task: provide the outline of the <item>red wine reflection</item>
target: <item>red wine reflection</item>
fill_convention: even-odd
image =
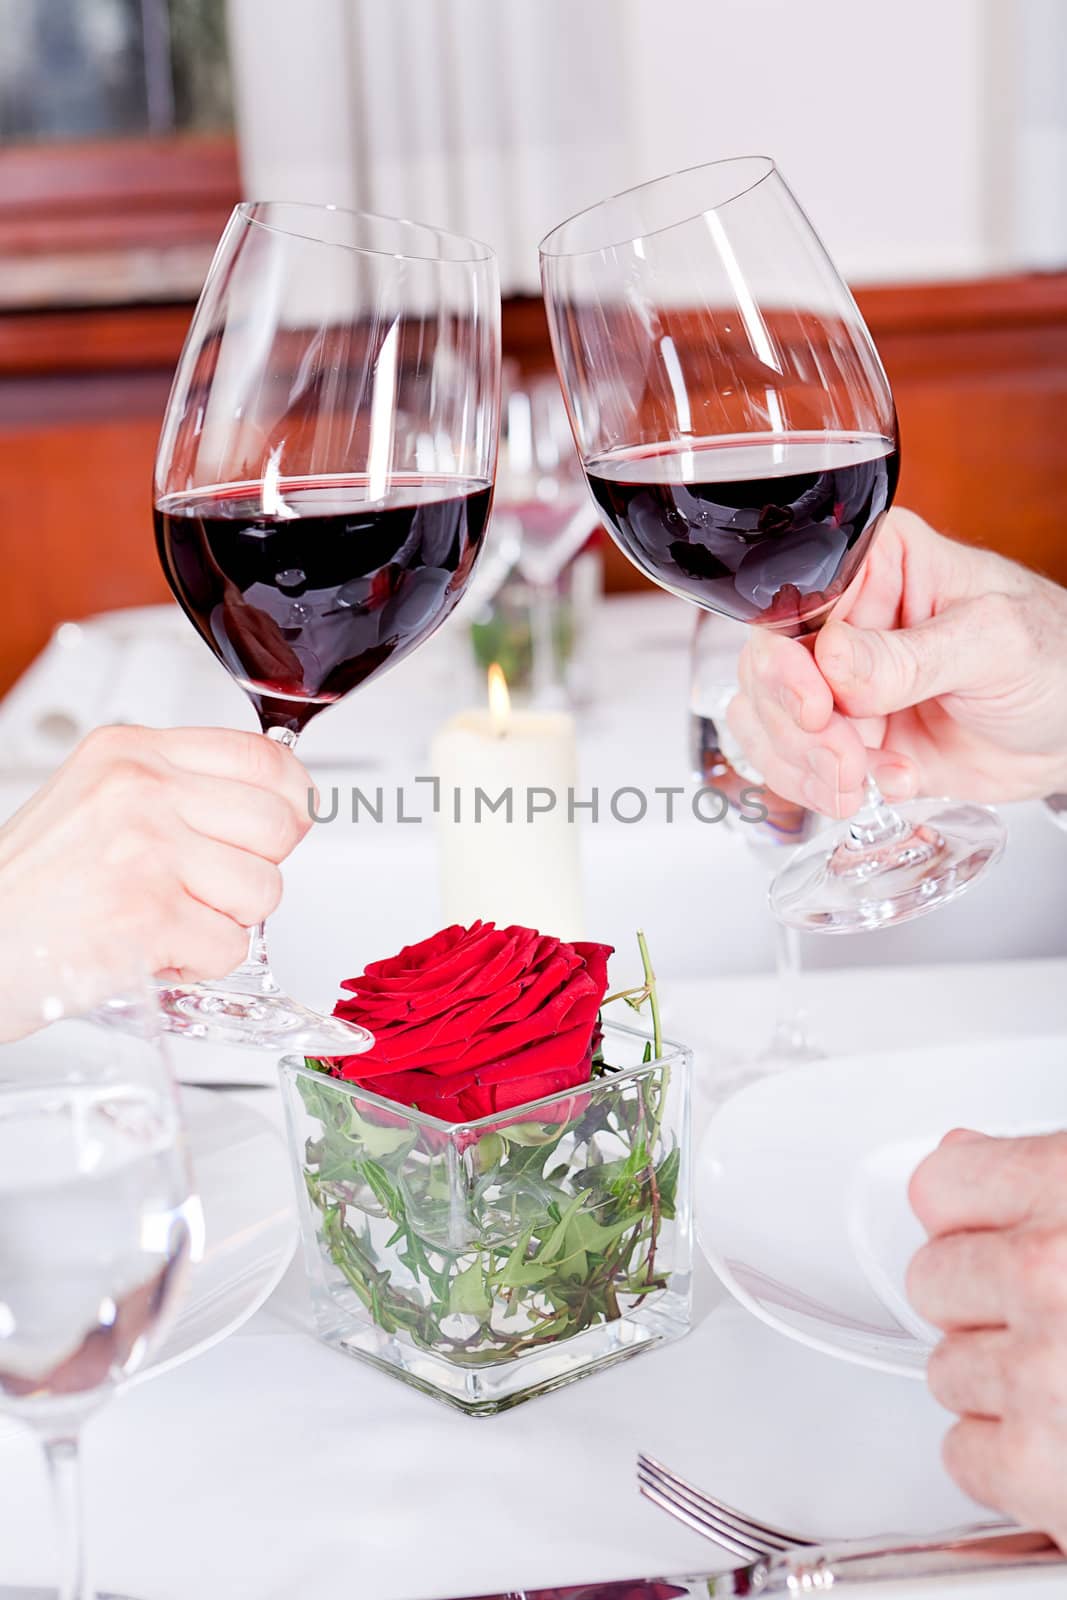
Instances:
[[[590,486],[618,543],[642,571],[677,594],[738,620],[769,625],[787,633],[802,634],[818,626],[857,572],[896,487],[899,460],[894,442],[882,436],[754,435],[711,441],[686,441],[618,453],[589,464]]]
[[[246,484],[168,498],[155,509],[156,535],[163,566],[175,596],[216,655],[250,695],[264,727],[284,726],[298,733],[315,714],[414,649],[437,628],[459,600],[482,542],[491,498],[489,485],[456,479],[394,479],[388,494],[372,498],[366,478],[328,479],[277,484],[268,498],[261,484]]]

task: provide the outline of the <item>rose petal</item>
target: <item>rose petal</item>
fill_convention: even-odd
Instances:
[[[376,1036],[373,1048],[364,1055],[341,1058],[335,1070],[348,1081],[364,1084],[378,1094],[446,1120],[476,1119],[587,1082],[612,947],[591,943],[569,944],[518,925],[498,930],[493,923],[478,923],[466,929],[456,925],[405,949],[395,957],[369,965],[362,977],[346,981],[335,1013],[364,1024]]]

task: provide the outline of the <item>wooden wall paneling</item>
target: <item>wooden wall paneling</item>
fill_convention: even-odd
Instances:
[[[131,138],[85,143],[62,141],[0,146],[0,306],[13,310],[67,306],[146,303],[195,298],[222,228],[240,195],[237,153],[233,137],[187,135],[164,138]]]
[[[902,437],[902,472],[898,500],[956,537],[998,549],[1067,584],[1067,542],[1060,530],[1067,496],[1067,272],[957,283],[897,286],[859,290],[856,296],[886,365],[896,397]],[[532,298],[505,306],[504,340],[526,370],[539,371],[552,362],[542,304]],[[646,581],[612,545],[606,551],[610,586],[641,587]]]
[[[155,551],[151,512],[151,474],[160,420],[156,417],[82,423],[60,428],[0,430],[0,553],[9,600],[0,642],[0,693],[45,645],[58,621],[80,618],[101,610],[160,601],[168,596]]]
[[[954,536],[1001,551],[1067,584],[1067,545],[1061,530],[1067,483],[1067,274],[1050,274],[966,284],[870,291],[859,297],[896,392],[902,435],[902,470],[898,500]]]
[[[1067,370],[1059,374],[970,383],[904,381],[899,385],[903,446],[899,503],[915,509],[941,531],[1012,556],[1062,583],[1067,583],[1067,541],[1062,510],[1067,500]]]
[[[0,146],[0,252],[76,252],[118,245],[178,243],[216,238],[241,191],[236,146],[232,137],[189,135],[171,138],[120,139],[85,143],[65,142]]]
[[[124,371],[162,368],[173,373],[191,318],[193,308],[186,304],[79,309],[23,314],[0,314],[0,380],[36,374],[64,379],[73,374]]]
[[[192,310],[185,304],[0,315],[0,556],[18,605],[11,606],[0,642],[0,693],[29,662],[58,622],[113,606],[152,602],[167,594],[156,561],[150,518],[151,468],[163,405]],[[904,436],[901,499],[947,531],[1005,551],[1067,583],[1067,543],[1061,530],[1067,488],[1067,277],[1067,273],[961,285],[914,286],[864,291],[859,297],[894,383]],[[504,306],[504,346],[528,371],[551,365],[543,306],[525,299]],[[613,545],[606,546],[610,587],[636,587],[645,582]]]

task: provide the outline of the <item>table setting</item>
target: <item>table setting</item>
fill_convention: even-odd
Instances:
[[[1024,1596],[1061,1592],[1066,1559],[1042,1530],[1022,1529],[965,1496],[940,1463],[946,1419],[923,1383],[938,1332],[910,1303],[904,1277],[926,1235],[908,1200],[910,1175],[952,1127],[1029,1138],[1067,1128],[1067,1007],[1063,834],[1039,801],[993,808],[936,796],[888,806],[869,772],[863,810],[832,824],[771,791],[726,724],[744,638],[755,628],[811,640],[859,572],[895,492],[898,448],[891,390],[857,308],[774,164],[748,157],[676,175],[570,219],[542,243],[543,280],[561,394],[510,375],[505,390],[506,497],[491,515],[500,415],[499,291],[489,248],[421,225],[315,206],[240,205],[222,239],[180,360],[161,435],[153,503],[159,557],[177,603],[66,622],[0,707],[0,818],[9,816],[96,726],[258,728],[307,763],[309,833],[286,867],[285,900],[225,979],[131,973],[114,950],[80,973],[35,952],[24,1002],[34,1027],[0,1043],[0,1595],[110,1600],[365,1594],[377,1600],[605,1600],[823,1591]],[[595,504],[612,537],[667,594],[585,599]]]

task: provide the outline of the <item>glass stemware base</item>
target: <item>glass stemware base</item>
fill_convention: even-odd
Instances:
[[[770,1041],[754,1055],[744,1058],[744,1066],[754,1077],[766,1075],[777,1069],[806,1064],[826,1058],[826,1052],[808,1037],[801,1018],[795,1021],[783,1021],[778,1024]]]
[[[873,930],[909,921],[957,898],[1001,856],[1006,840],[1006,826],[994,810],[980,805],[924,798],[886,811],[880,807],[864,821],[857,820],[829,847],[825,831],[797,851],[772,882],[769,901],[776,916],[789,927],[834,934]]]
[[[778,1025],[770,1041],[755,1054],[717,1054],[714,1071],[694,1077],[692,1114],[695,1139],[700,1139],[712,1118],[727,1101],[740,1091],[759,1081],[784,1073],[794,1068],[827,1059],[826,1052],[808,1039],[802,1030],[793,1031],[784,1025]]]
[[[162,986],[158,992],[164,1030],[192,1039],[223,1045],[238,1045],[279,1050],[313,1056],[355,1055],[365,1052],[374,1042],[368,1031],[337,1018],[320,1014],[296,1001],[274,984],[243,987],[233,975],[221,981]]]

